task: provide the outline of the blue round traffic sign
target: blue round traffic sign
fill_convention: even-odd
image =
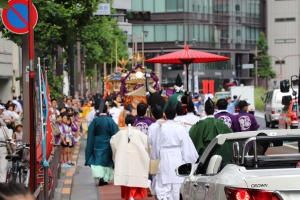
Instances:
[[[6,28],[13,32],[17,34],[24,34],[28,32],[29,31],[28,6],[28,2],[25,0],[12,0],[8,2],[8,8],[3,9],[2,14],[2,21]],[[31,9],[32,15],[31,24],[34,24],[33,25],[32,29],[36,25],[38,17],[37,11],[34,5],[32,5],[30,9]]]

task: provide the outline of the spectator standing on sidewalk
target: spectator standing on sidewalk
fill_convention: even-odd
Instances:
[[[23,112],[22,106],[21,103],[19,103],[16,96],[14,96],[12,102],[17,105],[17,107],[16,111],[18,114],[22,112]]]
[[[124,130],[120,131],[111,138],[110,143],[113,153],[113,158],[115,165],[114,185],[121,185],[121,198],[127,200],[147,198],[148,178],[149,164],[150,160],[148,152],[147,135],[140,131],[136,128],[131,126],[135,120],[131,114],[125,117],[125,122],[128,127]]]
[[[7,136],[9,139],[13,139],[12,138],[11,132],[9,132],[6,126],[6,125],[2,119],[0,119],[0,183],[6,181],[6,175],[8,162],[9,161],[4,158],[8,155],[6,146]]]
[[[107,184],[107,181],[113,180],[113,170],[114,164],[112,158],[112,150],[110,144],[111,137],[118,132],[118,127],[116,123],[115,123],[113,119],[107,116],[107,104],[103,106],[102,112],[100,112],[99,117],[94,118],[89,126],[88,131],[87,146],[85,150],[85,166],[91,166],[92,172],[94,178],[99,179],[99,186],[103,186],[103,185]],[[101,109],[101,104],[100,107]]]

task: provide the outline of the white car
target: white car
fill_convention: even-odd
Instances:
[[[177,176],[186,177],[180,191],[180,198],[183,200],[282,200],[300,200],[300,167],[300,156],[298,147],[300,140],[300,134],[299,130],[293,130],[268,130],[226,134],[218,135],[209,145],[197,164],[188,163],[180,166],[176,169]]]

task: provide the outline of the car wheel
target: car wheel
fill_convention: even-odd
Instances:
[[[276,122],[272,121],[271,124],[271,128],[275,128]]]
[[[266,127],[269,127],[270,126],[270,122],[268,122],[266,116],[265,117],[265,123]]]
[[[290,126],[290,129],[298,129],[298,126]]]

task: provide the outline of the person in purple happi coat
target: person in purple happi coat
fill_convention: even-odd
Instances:
[[[248,107],[250,104],[245,101],[240,101],[239,104],[240,111],[238,115],[236,115],[236,117],[238,121],[240,127],[240,131],[242,132],[249,131],[257,131],[260,126],[257,122],[254,116],[254,115],[248,113]]]
[[[148,106],[144,103],[142,102],[137,105],[137,116],[135,118],[135,122],[133,126],[136,127],[142,132],[146,134],[148,134],[148,128],[151,124],[155,122],[156,121],[151,118],[144,115],[146,115],[147,108]]]
[[[240,126],[237,120],[236,116],[233,115],[226,110],[227,108],[228,103],[226,99],[224,98],[222,98],[217,101],[217,103],[218,111],[214,114],[215,118],[222,120],[233,132],[240,132]]]

